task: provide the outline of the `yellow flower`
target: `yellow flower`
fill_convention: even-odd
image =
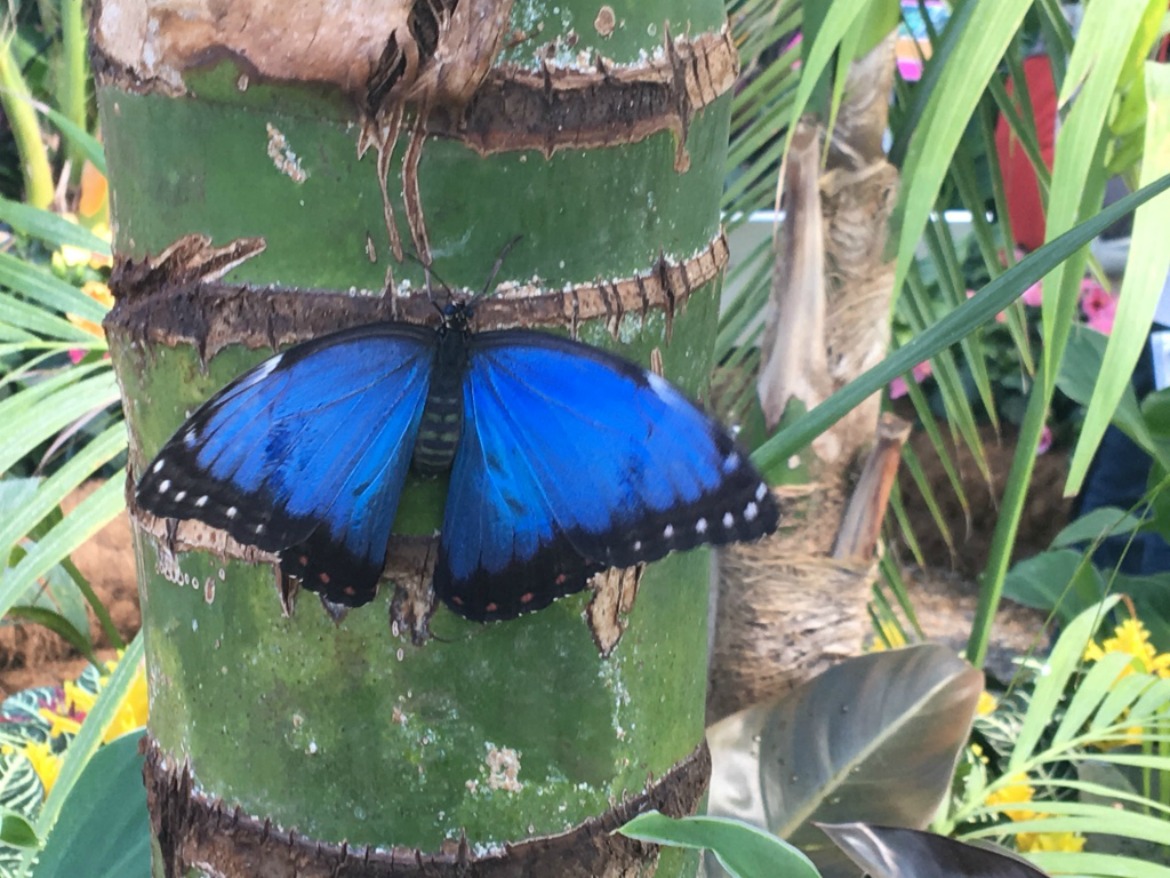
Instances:
[[[97,696],[78,686],[75,682],[68,681],[63,684],[65,699],[66,709],[77,713],[86,714],[91,711],[96,703]]]
[[[1068,832],[1041,832],[1039,833],[1017,833],[1016,838],[1016,846],[1018,851],[1022,853],[1041,852],[1079,852],[1083,850],[1085,842],[1084,837],[1076,833]]]
[[[96,253],[88,249],[64,243],[58,251],[54,253],[51,260],[53,267],[59,270],[73,269],[82,266],[88,266],[95,269],[112,266],[112,257]],[[98,237],[108,242],[112,239],[112,233],[109,224],[103,219],[98,219],[91,223],[82,223],[74,213],[61,213],[62,217],[77,225],[84,227],[90,225],[90,231]]]
[[[46,743],[30,743],[26,745],[23,752],[33,767],[41,781],[46,795],[50,792],[59,774],[62,761],[60,755],[53,753],[50,744]]]
[[[1134,659],[1139,670],[1165,678],[1170,678],[1170,654],[1158,654],[1150,639],[1150,634],[1139,619],[1131,617],[1122,621],[1115,629],[1113,637],[1107,639],[1099,646],[1094,642],[1090,642],[1085,649],[1084,658],[1085,662],[1093,662],[1110,653],[1122,653],[1130,656]],[[1119,680],[1135,671],[1134,664],[1123,669],[1118,676]]]
[[[998,705],[997,699],[985,690],[981,692],[977,705],[977,714],[981,716],[985,716],[994,712]]]
[[[103,737],[103,741],[107,743],[122,735],[145,726],[148,714],[148,695],[144,663],[140,663],[133,679],[127,691]]]
[[[870,647],[869,651],[876,652],[897,648],[907,645],[907,640],[895,621],[889,620],[882,620],[879,624],[879,632]]]
[[[114,302],[113,296],[107,284],[99,281],[87,281],[81,291],[108,309],[112,307]],[[99,338],[105,338],[104,331],[100,324],[91,320],[72,314],[67,314],[69,321],[74,325]]]
[[[77,734],[80,730],[81,725],[79,721],[66,714],[61,714],[47,708],[39,708],[40,715],[50,723],[50,734],[53,738],[63,734]]]
[[[1033,799],[1034,791],[1027,778],[1027,774],[1020,772],[1010,778],[1011,783],[987,795],[984,801],[986,805],[994,806],[998,805],[1030,803]],[[1021,821],[1033,819],[1036,815],[1035,811],[1024,809],[1001,809],[1011,821]]]

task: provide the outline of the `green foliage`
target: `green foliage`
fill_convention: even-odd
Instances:
[[[955,308],[874,367],[830,397],[798,422],[781,430],[756,451],[755,460],[767,473],[784,466],[788,458],[873,393],[879,391],[894,378],[908,372],[916,365],[960,340],[974,328],[991,320],[1017,298],[1020,293],[1086,244],[1119,218],[1139,205],[1170,188],[1170,174],[1155,183],[1120,200],[1041,249],[1034,252],[990,283],[977,295]]]
[[[138,751],[139,735],[131,734],[122,736],[96,752],[85,766],[72,793],[63,804],[55,830],[49,835],[32,872],[32,878],[83,874],[89,878],[144,878],[150,874],[150,831],[145,791],[142,781],[143,759]]]
[[[1170,679],[1162,679],[1131,653],[1090,647],[1095,632],[1117,600],[1095,604],[1069,621],[1047,660],[1031,665],[1025,681],[1016,682],[1025,692],[1006,700],[994,712],[977,720],[976,731],[983,748],[979,755],[969,754],[958,776],[956,796],[935,827],[966,839],[1015,838],[1018,844],[1031,843],[1037,833],[1063,842],[1033,848],[1028,858],[1040,868],[1106,876],[1169,875],[1170,870],[1135,872],[1136,859],[1121,852],[1119,841],[1144,846],[1146,862],[1166,861],[1170,806],[1164,798],[1170,771],[1170,755],[1164,747],[1170,719]],[[1076,851],[1075,838],[1089,838],[1090,852]],[[1124,779],[1136,776],[1140,793]],[[1101,765],[1115,770],[1102,773]]]
[[[713,780],[708,809],[710,814],[744,820],[792,843],[808,855],[826,877],[849,873],[850,864],[842,850],[826,843],[819,823],[863,822],[926,826],[950,787],[956,756],[965,743],[982,686],[982,675],[940,645],[923,645],[907,649],[866,655],[841,662],[776,702],[754,707],[719,722],[707,731],[713,762]]]
[[[71,180],[76,183],[84,160],[92,155],[94,113],[92,87],[87,64],[87,25],[82,0],[62,0],[61,4],[37,3],[8,4],[0,22],[0,97],[12,134],[14,150],[10,153],[0,143],[0,191],[11,197],[19,197],[37,209],[48,208],[56,198],[54,177],[69,166]],[[46,135],[39,116],[64,137],[58,147]]]
[[[723,818],[695,817],[674,820],[652,811],[638,816],[619,829],[622,834],[645,842],[710,850],[727,873],[734,878],[758,878],[780,874],[794,878],[817,878],[820,874],[810,860],[797,849],[774,836],[741,822]]]

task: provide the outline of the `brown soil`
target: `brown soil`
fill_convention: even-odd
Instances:
[[[918,457],[950,532],[949,542],[935,523],[926,503],[906,466],[900,470],[899,486],[927,568],[949,570],[968,578],[979,576],[988,559],[993,531],[999,514],[997,500],[1001,497],[1015,451],[1015,428],[1000,438],[990,426],[984,426],[980,431],[992,485],[981,475],[974,456],[964,443],[957,449],[952,445],[947,449],[960,474],[967,500],[966,509],[951,486],[938,455],[924,430],[915,430],[909,444]],[[1032,556],[1046,549],[1068,520],[1071,500],[1061,496],[1068,469],[1067,451],[1055,449],[1037,457],[1013,555],[1013,561]],[[913,557],[905,550],[903,560]]]

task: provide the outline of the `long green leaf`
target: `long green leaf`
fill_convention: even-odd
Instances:
[[[1059,747],[1078,735],[1091,716],[1101,705],[1124,670],[1134,662],[1133,657],[1125,653],[1114,652],[1107,654],[1093,664],[1089,671],[1079,683],[1074,696],[1066,708],[1065,714],[1052,737],[1049,747]]]
[[[112,405],[118,401],[118,389],[112,373],[106,364],[96,375],[72,383],[54,393],[36,396],[30,400],[21,399],[39,388],[27,389],[0,403],[0,410],[14,401],[22,405],[13,405],[11,417],[0,419],[5,425],[5,432],[0,438],[0,471],[4,471],[51,436],[83,416],[97,409]]]
[[[65,218],[46,210],[42,210],[0,197],[0,219],[21,232],[56,246],[68,245],[87,250],[99,255],[107,256],[111,255],[110,244],[83,227]]]
[[[39,305],[23,301],[10,294],[0,293],[0,323],[21,328],[55,340],[77,341],[88,344],[95,341],[95,337],[90,333]]]
[[[63,114],[49,106],[41,106],[40,109],[69,142],[73,144],[84,158],[88,159],[103,176],[107,176],[107,168],[104,153],[104,148],[99,140],[76,124]]]
[[[1037,852],[1029,855],[1029,859],[1037,866],[1053,874],[1105,876],[1112,878],[1170,878],[1170,867],[1156,864],[1146,860],[1104,853],[1082,852],[1075,853],[1063,852]]]
[[[987,285],[975,296],[942,318],[934,325],[837,392],[790,426],[783,428],[755,452],[753,459],[770,476],[777,479],[788,458],[895,377],[908,371],[916,364],[937,354],[964,336],[973,327],[992,319],[1024,290],[1127,213],[1154,196],[1170,188],[1170,174],[1155,183],[1127,196],[1033,253]]]
[[[143,656],[143,640],[140,632],[127,648],[100,694],[93,708],[87,715],[80,730],[69,746],[57,779],[36,821],[37,835],[46,839],[52,831],[64,805],[97,748],[131,686]]]
[[[1089,735],[1102,733],[1106,729],[1118,723],[1122,718],[1122,713],[1154,686],[1155,681],[1145,674],[1132,674],[1113,684],[1108,694],[1102,701],[1087,730]],[[1139,713],[1130,718],[1134,724],[1140,724],[1148,714]]]
[[[16,606],[8,610],[8,617],[41,625],[61,637],[72,646],[85,658],[96,665],[100,660],[94,652],[88,634],[82,632],[64,616],[59,613],[40,607]]]
[[[0,520],[0,551],[4,550],[26,535],[99,468],[111,460],[126,447],[125,427],[119,423],[111,426],[86,444],[56,472],[40,484],[32,497],[15,509],[8,509]]]
[[[1036,813],[1038,818],[1012,822],[1012,832],[1076,832],[1112,835],[1165,845],[1170,839],[1164,819],[1139,813],[1134,810],[1121,811],[1108,805],[1070,801],[1034,801],[1028,802],[1028,809]],[[1004,829],[1000,826],[975,829],[968,833],[970,838],[994,836]],[[995,808],[1012,810],[1019,807],[1019,803],[997,806]],[[994,812],[994,808],[985,812],[977,813],[975,817],[984,817]]]
[[[1113,0],[1109,3],[1089,3],[1070,61],[1069,76],[1062,85],[1060,105],[1067,106],[1075,93],[1075,98],[1058,132],[1047,217],[1046,239],[1051,240],[1074,227],[1080,218],[1098,211],[1106,177],[1101,157],[1105,141],[1106,122],[1128,49],[1144,12],[1147,0]],[[1044,391],[1049,397],[1077,308],[1084,254],[1057,267],[1045,281],[1041,316],[1045,343],[1041,356],[1050,386]]]
[[[145,791],[142,781],[143,757],[138,751],[138,735],[127,734],[99,749],[85,767],[71,794],[64,802],[54,830],[45,841],[32,878],[62,878],[67,875],[82,878],[149,878],[151,873],[150,850],[151,833]]]
[[[1031,758],[1054,714],[1069,680],[1079,667],[1086,646],[1104,615],[1115,605],[1118,599],[1114,597],[1084,611],[1065,628],[1045,664],[1045,672],[1038,677],[1031,701],[1021,724],[1006,774],[1015,774]]]
[[[939,77],[937,87],[932,89],[920,122],[916,124],[901,177],[907,182],[895,221],[898,245],[894,293],[900,290],[915,254],[920,235],[932,211],[954,153],[1001,57],[1015,35],[1032,0],[984,0],[961,7],[970,13]]]
[[[59,524],[41,538],[16,566],[7,570],[0,580],[0,617],[20,600],[28,588],[66,558],[121,511],[124,507],[124,473],[111,479],[87,497]]]
[[[1109,421],[1126,388],[1143,349],[1156,306],[1170,270],[1170,248],[1165,246],[1166,231],[1170,226],[1170,196],[1153,200],[1136,212],[1130,248],[1114,325],[1070,467],[1065,493],[1078,492]],[[1148,110],[1141,178],[1142,185],[1170,172],[1170,72],[1170,65],[1150,63],[1145,67]]]
[[[99,323],[109,311],[106,307],[70,284],[66,283],[42,268],[6,253],[0,253],[0,286],[5,286],[49,309],[63,313],[71,313]]]
[[[642,841],[696,849],[711,849],[722,866],[735,878],[770,878],[779,874],[796,878],[819,878],[819,873],[808,858],[797,849],[766,832],[739,821],[712,817],[667,818],[655,810],[637,816],[618,830],[622,834]]]
[[[855,29],[857,21],[863,18],[869,4],[835,2],[828,6],[823,17],[815,26],[815,35],[805,57],[792,108],[784,144],[784,155],[788,153],[798,120],[804,114],[821,78],[825,73],[843,43]],[[808,18],[808,6],[804,17]],[[806,23],[806,38],[809,30]]]

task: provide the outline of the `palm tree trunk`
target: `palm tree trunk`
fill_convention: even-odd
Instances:
[[[506,289],[480,304],[478,329],[516,325],[563,330],[650,364],[696,395],[706,386],[725,249],[717,214],[736,61],[718,0],[593,4],[500,0],[183,4],[105,0],[95,22],[95,66],[114,204],[117,306],[107,327],[130,431],[130,470],[136,474],[197,403],[273,349],[342,327],[386,319],[426,322],[434,313],[412,250],[449,284],[478,290],[507,241],[524,235],[505,263]],[[526,617],[492,625],[471,624],[440,608],[433,614],[425,570],[444,503],[444,484],[419,480],[406,486],[380,598],[335,622],[314,602],[277,593],[271,560],[195,522],[172,527],[133,511],[151,698],[146,770],[158,875],[693,875],[694,858],[633,843],[609,832],[642,808],[693,813],[705,789],[710,763],[703,742],[707,568],[702,552],[672,558]]]
[[[786,502],[786,523],[780,532],[758,543],[731,547],[720,553],[721,572],[708,697],[708,722],[713,723],[747,707],[782,696],[840,660],[859,653],[870,624],[866,608],[876,576],[877,542],[907,425],[888,414],[879,421],[880,396],[874,395],[819,437],[790,466],[785,483],[775,490]],[[898,176],[882,150],[895,65],[892,36],[852,65],[827,151],[824,126],[811,116],[801,122],[787,158],[784,188],[787,214],[777,239],[769,317],[758,384],[762,418],[771,427],[811,409],[882,359],[889,341],[889,313],[893,292],[893,263],[885,256],[889,218],[896,199]]]

